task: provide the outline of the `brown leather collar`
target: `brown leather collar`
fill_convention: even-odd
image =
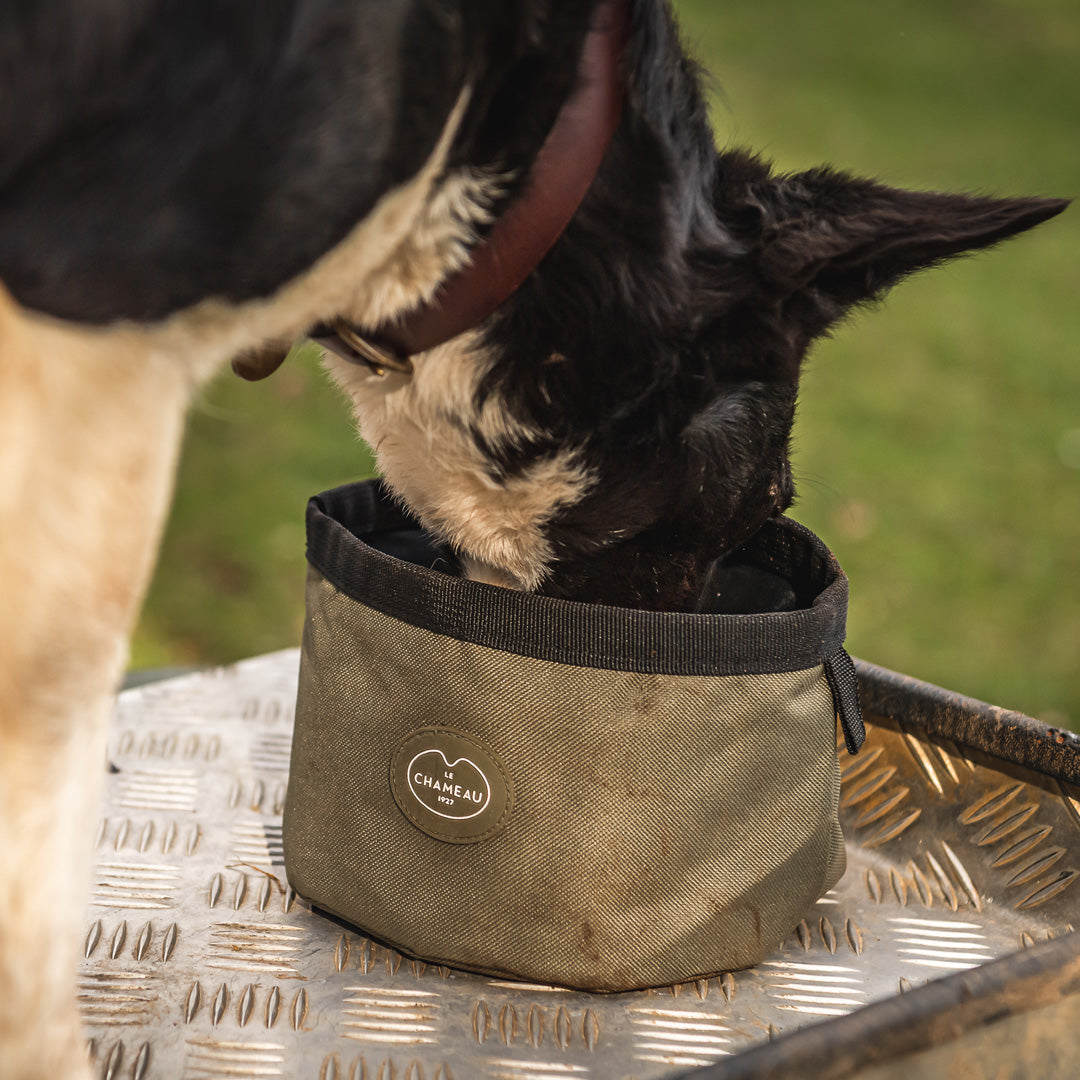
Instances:
[[[427,351],[479,324],[511,296],[549,251],[577,211],[598,170],[621,116],[624,94],[619,68],[628,33],[627,0],[601,0],[583,45],[577,88],[564,104],[533,165],[518,197],[511,203],[471,254],[469,263],[443,283],[432,300],[391,323],[368,330],[339,319],[314,329],[310,336],[322,346],[355,363],[365,363],[381,376],[387,370],[411,373],[411,355]],[[269,350],[234,360],[233,369],[243,377],[256,380],[270,374],[284,358]]]

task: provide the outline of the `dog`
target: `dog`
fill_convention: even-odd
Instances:
[[[390,485],[475,580],[572,599],[668,610],[694,610],[709,569],[794,498],[788,447],[801,362],[812,343],[849,312],[915,271],[997,242],[1060,213],[1065,202],[904,192],[825,168],[783,177],[754,155],[716,150],[695,66],[682,53],[672,15],[661,0],[280,0],[225,4],[189,0],[48,0],[6,7],[0,17],[2,116],[0,120],[0,979],[0,1063],[10,1080],[85,1076],[85,1057],[73,1002],[75,958],[106,727],[168,504],[186,407],[201,384],[231,358],[248,377],[269,374],[293,340],[309,333],[327,345],[331,374],[348,395]]]

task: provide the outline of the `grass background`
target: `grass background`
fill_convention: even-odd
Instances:
[[[858,655],[966,693],[1080,729],[1080,207],[993,252],[927,274],[897,289],[882,309],[862,313],[814,351],[803,385],[794,460],[801,494],[795,513],[831,544],[853,580],[848,647]],[[682,0],[677,6],[690,49],[717,77],[713,114],[720,142],[753,146],[789,170],[827,161],[901,185],[1010,194],[1080,195],[1080,7],[1072,0],[732,0]],[[248,386],[226,375],[210,387],[194,409],[161,563],[134,643],[133,667],[224,662],[298,642],[302,615],[304,502],[311,493],[371,473],[371,455],[354,435],[345,409],[306,351],[265,383]]]

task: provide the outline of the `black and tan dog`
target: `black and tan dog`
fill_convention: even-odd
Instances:
[[[901,192],[825,169],[778,177],[757,157],[715,150],[694,66],[684,56],[662,0],[44,0],[5,5],[0,15],[0,849],[0,1061],[5,1079],[79,1076],[85,1066],[71,994],[88,846],[110,704],[168,504],[185,409],[194,389],[232,357],[252,376],[270,371],[283,344],[310,332],[328,343],[331,366],[396,492],[456,550],[464,573],[496,584],[639,607],[692,608],[707,567],[793,499],[787,452],[801,361],[810,344],[855,305],[877,297],[906,274],[1019,232],[1061,211],[1063,202]]]

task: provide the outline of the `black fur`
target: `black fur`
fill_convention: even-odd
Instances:
[[[427,157],[466,78],[477,88],[453,159],[526,171],[574,78],[577,54],[592,11],[591,3],[514,3],[504,0],[27,0],[0,6],[0,279],[23,305],[76,320],[155,319],[211,295],[239,301],[268,294],[339,242],[387,190],[413,175]]]
[[[745,152],[716,153],[695,67],[685,57],[666,6],[642,0],[634,4],[634,33],[628,56],[628,101],[621,128],[585,203],[564,236],[528,281],[492,320],[487,337],[500,359],[484,390],[504,395],[515,413],[544,429],[546,438],[498,462],[509,473],[563,445],[579,446],[598,480],[584,501],[560,512],[547,531],[559,557],[544,591],[557,596],[671,610],[693,607],[710,564],[750,536],[768,516],[786,510],[795,496],[787,453],[801,363],[809,347],[855,305],[875,300],[905,276],[958,254],[982,248],[1055,216],[1068,204],[1061,200],[984,198],[901,191],[825,168],[790,176],[775,176],[765,162]]]
[[[451,164],[496,165],[523,177],[570,88],[595,0],[25,0],[0,11],[0,100],[19,103],[0,114],[0,278],[25,306],[80,320],[154,319],[210,295],[239,300],[268,294],[338,242],[388,188],[412,175],[429,153],[464,82],[475,89]],[[809,347],[854,306],[878,298],[905,275],[1012,235],[1060,212],[1065,202],[1034,199],[997,200],[899,191],[827,169],[780,177],[749,153],[716,151],[696,69],[684,55],[668,7],[659,0],[631,0],[632,29],[624,64],[628,98],[620,128],[582,208],[542,264],[484,328],[497,362],[483,388],[545,434],[527,447],[487,448],[493,475],[509,476],[560,447],[575,446],[598,479],[583,501],[558,513],[547,529],[558,560],[544,589],[553,595],[667,609],[692,608],[708,567],[794,499],[788,448],[801,362]]]

